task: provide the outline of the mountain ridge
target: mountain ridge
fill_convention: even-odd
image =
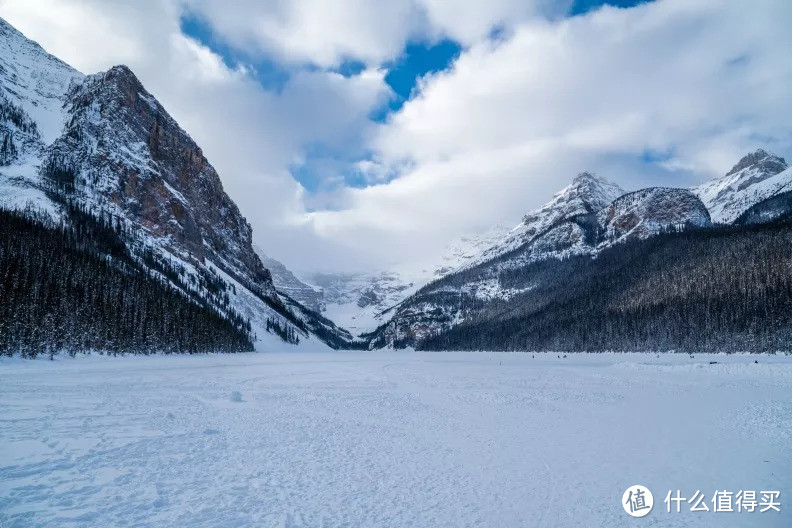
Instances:
[[[671,233],[711,229],[713,225],[708,208],[699,197],[701,188],[711,189],[717,187],[728,191],[719,193],[717,204],[727,204],[743,218],[742,224],[770,222],[792,214],[792,193],[780,193],[792,179],[792,173],[786,174],[783,159],[759,150],[743,157],[726,175],[691,189],[652,187],[626,193],[609,186],[611,202],[601,207],[603,200],[598,200],[597,207],[582,207],[589,191],[596,198],[606,194],[584,188],[582,193],[569,193],[581,179],[591,185],[604,181],[583,172],[570,185],[558,192],[548,204],[527,215],[519,226],[541,226],[541,230],[528,227],[482,252],[483,258],[423,287],[390,311],[391,318],[368,336],[370,348],[386,346],[420,346],[424,343],[444,342],[435,337],[454,332],[454,328],[476,323],[483,332],[482,314],[495,306],[506,314],[513,299],[527,299],[543,284],[529,277],[527,270],[556,263],[559,269],[566,269],[564,262],[596,260],[602,252],[627,251],[629,246]],[[751,192],[757,184],[767,190],[767,181],[778,183],[768,192]],[[558,207],[559,203],[572,203],[574,207]],[[728,190],[741,195],[733,200]],[[565,194],[574,194],[574,200],[565,199]],[[515,276],[527,277],[519,280],[506,279]],[[746,185],[733,185],[738,179]],[[539,276],[548,277],[544,271]]]

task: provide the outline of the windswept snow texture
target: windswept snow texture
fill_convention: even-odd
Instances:
[[[635,526],[640,523],[626,514],[620,503],[624,489],[638,483],[654,492],[655,508],[641,523],[647,526],[771,527],[792,525],[792,357],[652,355],[576,355],[558,360],[555,354],[429,353],[306,353],[189,357],[89,358],[0,362],[0,526],[317,527],[400,527]],[[691,513],[685,503],[681,513],[667,513],[663,499],[672,488],[690,498],[699,489],[710,499],[716,490],[780,490],[781,513]]]

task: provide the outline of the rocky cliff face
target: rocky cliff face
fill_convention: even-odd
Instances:
[[[264,295],[271,295],[273,291],[270,275],[252,248],[252,229],[223,189],[219,176],[203,155],[202,151],[125,66],[117,66],[106,72],[86,77],[83,82],[73,85],[66,95],[67,118],[63,132],[46,151],[42,166],[74,175],[73,195],[83,203],[111,210],[158,239],[167,249],[180,257],[203,264],[208,259],[236,280]]]
[[[623,195],[599,211],[595,216],[602,232],[600,244],[609,244],[636,239],[643,239],[671,229],[679,230],[690,227],[707,227],[710,223],[710,217],[706,207],[693,193],[685,189],[669,188],[648,188]]]

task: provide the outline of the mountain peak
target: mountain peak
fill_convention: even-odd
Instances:
[[[5,106],[12,105],[15,112],[23,112],[31,119],[36,122],[40,140],[47,144],[51,142],[59,135],[64,123],[65,117],[63,105],[66,93],[73,81],[81,79],[83,75],[47,52],[37,43],[29,39],[0,17],[0,104]],[[20,137],[16,137],[17,146],[21,148],[21,142],[28,143],[28,151],[31,141],[25,141]]]
[[[584,171],[577,174],[570,184],[555,194],[550,202],[524,216],[521,223],[509,232],[506,236],[493,246],[481,252],[466,265],[475,265],[497,257],[530,242],[558,223],[574,216],[596,212],[610,204],[617,198],[625,194],[624,190],[616,184],[591,172]]]
[[[759,170],[766,172],[775,174],[787,168],[786,160],[761,148],[742,157],[732,168],[726,175],[727,176],[734,174],[752,166],[757,165]]]
[[[580,212],[594,212],[607,205],[619,196],[623,195],[625,191],[616,184],[591,172],[583,171],[574,177],[571,184],[555,195],[552,201],[541,209],[556,208],[562,204],[567,204],[564,216],[568,216],[572,212],[568,210],[570,205],[574,209],[580,209]]]
[[[599,182],[603,181],[603,179],[596,175],[588,171],[584,171],[579,173],[573,178],[572,182],[573,184],[577,183],[581,183],[594,181]]]
[[[723,223],[731,223],[750,207],[776,194],[789,190],[792,185],[792,175],[787,171],[788,165],[784,159],[763,149],[759,149],[746,155],[725,175],[706,182],[692,189],[695,194],[705,203],[714,222]]]
[[[131,81],[140,82],[137,78],[133,71],[127,66],[123,64],[119,64],[114,66],[105,72],[105,76],[112,77],[118,77],[125,78]]]

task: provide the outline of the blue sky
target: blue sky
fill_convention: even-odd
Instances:
[[[385,81],[392,91],[392,96],[382,105],[370,113],[371,122],[384,123],[393,112],[398,112],[406,102],[416,95],[416,86],[420,79],[428,74],[444,71],[452,67],[455,60],[463,50],[463,46],[458,42],[449,38],[441,38],[435,41],[417,40],[408,41],[399,56],[376,66],[386,70]],[[258,55],[254,57],[242,50],[227,43],[214,32],[211,24],[202,17],[188,11],[181,19],[181,29],[183,33],[204,45],[220,56],[229,67],[234,68],[241,66],[247,68],[265,90],[278,92],[282,90],[294,72],[300,69],[317,69],[313,64],[281,64],[274,57]],[[370,183],[346,163],[358,158],[357,154],[352,156],[340,149],[318,144],[306,145],[306,155],[303,162],[290,168],[293,177],[311,194],[324,189],[329,183],[324,173],[328,170],[340,171],[343,176],[345,185],[351,187],[364,187]],[[582,15],[605,5],[627,8],[652,0],[574,0],[566,16]],[[348,60],[332,70],[344,76],[359,75],[367,65],[358,60]],[[502,27],[492,27],[490,39],[501,38]]]

